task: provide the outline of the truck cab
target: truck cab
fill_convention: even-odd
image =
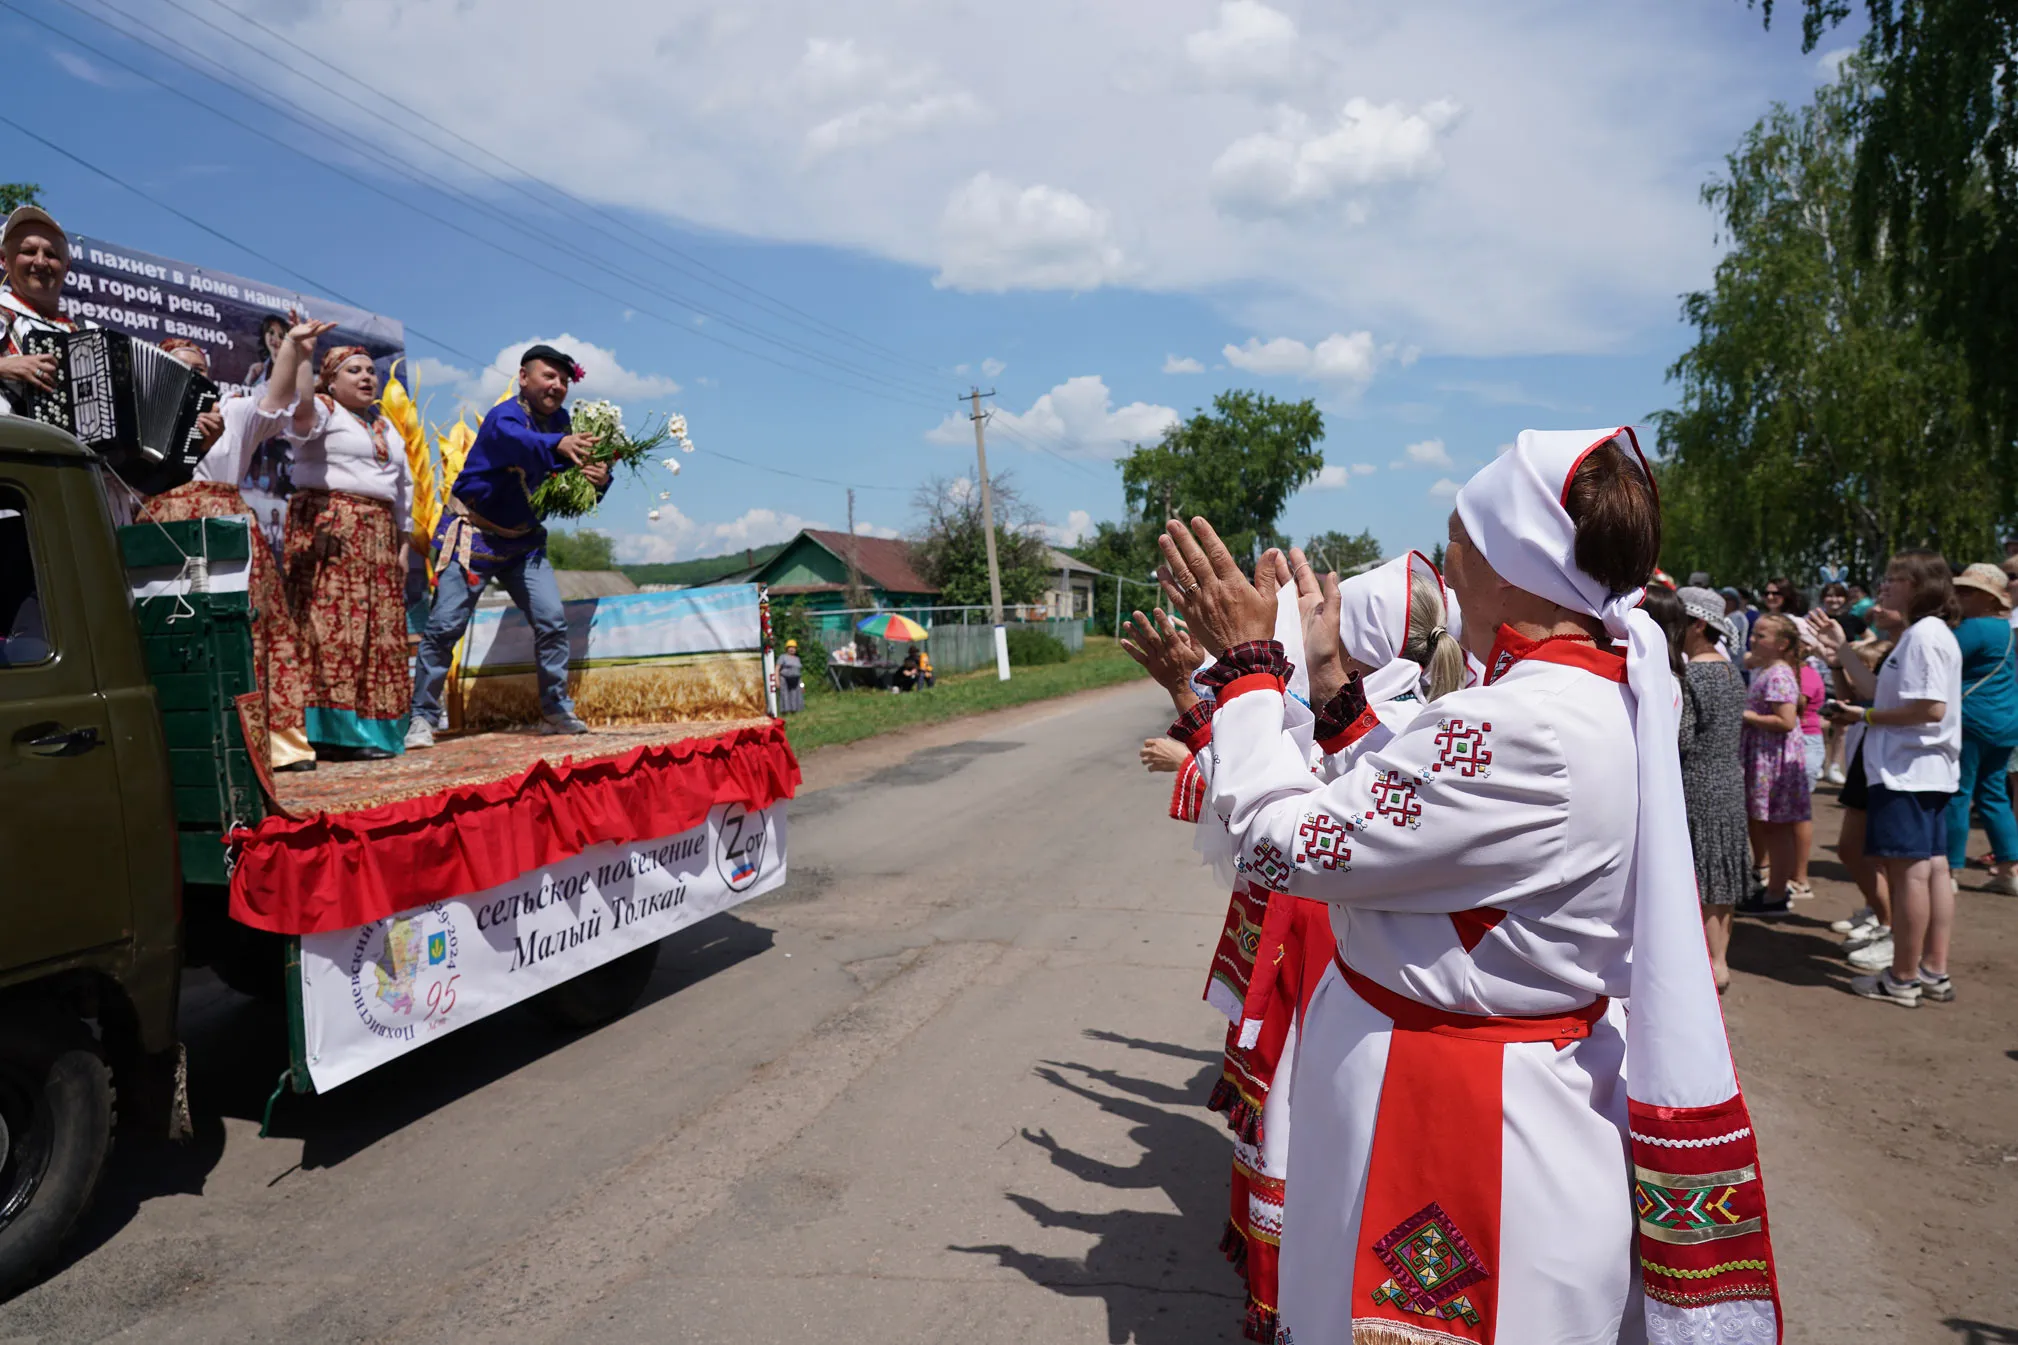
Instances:
[[[115,1076],[128,1122],[160,1129],[170,1114],[177,1067],[177,1009],[182,961],[181,881],[175,800],[162,721],[96,456],[65,434],[20,418],[0,415],[0,1297],[36,1274],[89,1203],[110,1148]]]

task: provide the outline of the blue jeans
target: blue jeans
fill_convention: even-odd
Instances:
[[[542,712],[550,718],[573,714],[573,703],[567,693],[568,627],[557,581],[543,551],[523,557],[496,571],[491,577],[501,584],[532,627]],[[460,563],[452,561],[442,568],[418,653],[412,708],[412,715],[440,728],[443,718],[439,698],[451,662],[454,646],[461,639],[485,585],[471,586]]]
[[[2018,858],[2018,823],[2014,818],[2005,769],[2014,751],[2010,744],[1994,744],[1965,732],[1961,739],[1959,788],[1948,805],[1948,861],[1951,869],[1965,868],[1970,809],[1973,800],[1983,814],[1986,832],[1993,854],[2004,863]]]

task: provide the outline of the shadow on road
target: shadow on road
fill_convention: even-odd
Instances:
[[[1238,1277],[1216,1251],[1227,1218],[1230,1141],[1220,1124],[1169,1108],[1200,1104],[1218,1073],[1218,1054],[1101,1033],[1087,1035],[1141,1050],[1200,1061],[1203,1067],[1188,1085],[1177,1087],[1089,1065],[1067,1062],[1045,1064],[1035,1072],[1051,1085],[1131,1123],[1129,1138],[1141,1151],[1133,1165],[1114,1164],[1065,1148],[1047,1131],[1022,1131],[1023,1139],[1048,1153],[1052,1164],[1080,1181],[1118,1191],[1161,1191],[1177,1213],[1130,1210],[1081,1211],[1057,1209],[1032,1197],[1011,1193],[1007,1198],[1044,1228],[1062,1228],[1093,1235],[1098,1242],[1081,1258],[1046,1255],[1004,1245],[953,1247],[949,1250],[990,1256],[1061,1296],[1103,1299],[1107,1308],[1109,1345],[1187,1345],[1238,1338],[1244,1297]],[[1105,1087],[1095,1088],[1066,1077],[1069,1072]]]
[[[1819,919],[1797,915],[1770,921],[1742,918],[1735,921],[1727,960],[1734,970],[1766,977],[1792,985],[1824,985],[1845,987],[1852,972],[1841,956],[1842,941]]]
[[[1962,1337],[1961,1345],[2018,1345],[2018,1328],[1998,1326],[1959,1318],[1947,1318],[1942,1324]]]
[[[283,1009],[230,992],[207,973],[195,973],[185,985],[182,1012],[195,1136],[185,1144],[120,1140],[91,1210],[66,1244],[61,1258],[45,1279],[54,1279],[115,1237],[149,1200],[172,1195],[201,1195],[226,1146],[226,1118],[258,1122],[288,1059],[288,1032]],[[555,1029],[520,1005],[474,1024],[447,1039],[388,1064],[324,1096],[283,1095],[274,1110],[273,1134],[302,1139],[302,1168],[331,1167],[442,1107],[564,1047],[581,1034]],[[770,949],[773,932],[725,912],[664,939],[659,962],[636,1011]]]

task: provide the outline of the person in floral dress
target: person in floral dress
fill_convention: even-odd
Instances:
[[[1810,784],[1803,739],[1799,729],[1802,696],[1797,671],[1800,648],[1799,633],[1791,617],[1769,612],[1753,623],[1746,665],[1753,673],[1746,702],[1742,748],[1746,768],[1747,808],[1755,857],[1765,857],[1768,872],[1766,892],[1739,902],[1740,913],[1779,915],[1789,910],[1788,886],[1795,872],[1797,825],[1811,820]]]

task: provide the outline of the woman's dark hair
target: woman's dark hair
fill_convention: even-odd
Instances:
[[[1797,616],[1805,614],[1806,606],[1805,597],[1801,590],[1785,577],[1777,577],[1767,580],[1766,589],[1778,589],[1783,599],[1783,611],[1787,614]]]
[[[1840,581],[1830,581],[1822,586],[1818,596],[1824,599],[1830,596],[1842,596],[1847,600],[1849,596],[1847,585]]]
[[[1960,605],[1954,589],[1952,568],[1940,553],[1931,549],[1915,548],[1894,553],[1887,568],[1888,575],[1896,573],[1906,581],[1913,593],[1904,616],[1909,624],[1929,616],[1937,616],[1952,627],[1961,620]]]
[[[1615,593],[1623,593],[1645,584],[1657,566],[1661,540],[1661,518],[1653,487],[1639,464],[1613,441],[1591,451],[1578,465],[1565,491],[1564,508],[1576,526],[1574,559],[1578,567]]]
[[[1661,627],[1668,640],[1671,665],[1677,677],[1684,676],[1686,634],[1692,622],[1676,593],[1662,585],[1649,585],[1640,607]]]
[[[288,322],[278,315],[268,314],[261,320],[260,335],[263,341],[268,330],[272,328],[278,328],[284,337],[290,329]]]

